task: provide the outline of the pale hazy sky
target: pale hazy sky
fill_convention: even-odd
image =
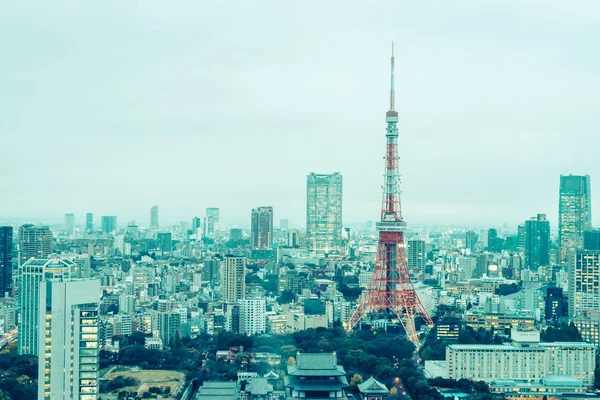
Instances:
[[[599,171],[600,5],[598,1],[525,0],[353,1],[127,1],[0,1],[0,182],[0,217],[39,217],[61,219],[65,212],[74,212],[81,223],[85,211],[148,223],[150,206],[159,204],[161,222],[187,220],[214,205],[221,208],[222,220],[244,224],[254,206],[273,205],[276,219],[287,217],[295,224],[304,225],[306,174],[341,171],[344,181],[344,222],[351,223],[377,219],[380,210],[391,38],[396,40],[397,82],[404,215],[409,224],[442,223],[496,225],[506,221],[513,225],[540,212],[547,213],[555,228],[560,173],[591,174],[594,222],[600,221],[600,193],[595,191]]]

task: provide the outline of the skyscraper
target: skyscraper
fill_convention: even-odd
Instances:
[[[39,326],[45,326],[39,331],[38,346],[40,350],[38,368],[38,400],[66,399],[81,399],[92,400],[98,398],[99,360],[98,320],[100,299],[100,280],[46,279],[40,283],[39,294]]]
[[[568,253],[569,273],[569,287],[568,296],[569,316],[574,317],[588,311],[600,311],[600,251],[591,251],[570,249]]]
[[[48,226],[37,226],[30,224],[20,226],[19,231],[19,259],[20,265],[22,265],[31,258],[47,258],[52,251],[52,234]]]
[[[157,229],[159,228],[159,224],[158,205],[157,207],[156,205],[152,207],[150,213],[150,228],[154,228]]]
[[[0,297],[4,297],[6,293],[11,293],[12,289],[12,266],[13,238],[13,230],[12,226],[0,226]]]
[[[64,227],[65,231],[69,234],[72,234],[74,230],[75,224],[75,215],[72,213],[68,213],[64,215]]]
[[[281,218],[280,221],[280,228],[281,230],[285,230],[289,229],[289,220],[286,218]]]
[[[536,270],[541,266],[549,266],[550,242],[550,223],[546,218],[546,214],[537,214],[537,217],[533,217],[525,222],[525,267],[531,270]]]
[[[117,227],[117,217],[115,216],[103,216],[102,215],[101,220],[102,233],[107,234],[116,231]]]
[[[228,302],[234,302],[245,298],[245,286],[246,264],[246,257],[231,255],[225,255],[221,268],[222,290],[222,300]]]
[[[70,260],[54,258],[50,259],[46,258],[35,258],[27,261],[21,268],[19,282],[20,311],[21,319],[19,328],[18,345],[18,350],[19,354],[29,354],[38,355],[38,342],[39,320],[40,311],[39,304],[40,283],[45,279],[51,279],[58,278],[65,279],[71,277],[71,271],[76,268],[76,264]]]
[[[470,250],[472,252],[470,253],[474,253],[476,244],[478,240],[478,236],[474,231],[470,230],[466,232],[466,248]]]
[[[565,261],[568,252],[570,248],[580,249],[583,245],[583,232],[591,229],[591,195],[590,176],[562,175],[560,177],[559,202],[559,253],[560,261]]]
[[[269,206],[264,207],[259,207],[252,210],[251,221],[251,245],[253,249],[258,249],[262,250],[270,248],[273,242],[273,208]]]
[[[199,230],[201,227],[201,218],[197,217],[193,217],[192,220],[192,224],[191,228],[193,232],[194,235],[196,235],[200,234]]]
[[[94,228],[93,219],[93,213],[87,213],[86,216],[86,232],[90,233],[92,232]]]
[[[220,215],[219,208],[206,208],[206,214],[204,220],[204,237],[214,237],[215,230],[215,226],[219,221]]]
[[[425,241],[421,239],[416,238],[408,240],[407,245],[407,259],[408,267],[410,271],[417,271],[423,273],[425,269],[425,265],[427,261],[427,256],[425,248]]]
[[[331,252],[340,251],[342,247],[342,175],[338,172],[331,174],[320,174],[310,173],[307,177],[307,224],[306,228],[307,244],[310,251],[323,252]]]

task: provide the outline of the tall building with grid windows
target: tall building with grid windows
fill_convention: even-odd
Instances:
[[[47,258],[52,251],[52,233],[49,227],[45,226],[37,226],[30,224],[20,226],[18,234],[19,240],[19,265],[23,265],[28,260],[32,258]]]
[[[20,319],[18,341],[18,350],[19,354],[30,354],[38,356],[38,340],[39,318],[40,313],[39,302],[40,285],[43,280],[48,279],[63,279],[70,278],[72,273],[78,267],[75,263],[67,259],[51,258],[35,258],[29,260],[21,267],[19,279]]]
[[[559,203],[559,250],[560,261],[566,261],[567,256],[569,249],[573,248],[577,249],[582,248],[584,231],[591,229],[591,195],[590,176],[560,175]]]
[[[245,293],[246,257],[231,255],[226,255],[221,265],[222,293],[222,299],[226,302],[235,302],[244,299]]]
[[[273,207],[269,206],[259,207],[252,210],[251,219],[251,245],[253,249],[258,249],[263,250],[270,249],[273,242]]]
[[[49,279],[41,282],[39,290],[39,323],[40,329],[38,337],[39,356],[38,371],[38,400],[64,399],[94,400],[98,399],[99,359],[98,321],[100,298],[100,280],[62,279]]]
[[[568,302],[569,316],[574,317],[589,311],[600,311],[600,251],[578,250],[571,249],[568,256],[569,266],[569,285]]]
[[[318,252],[338,252],[342,250],[342,175],[338,172],[331,174],[320,174],[310,173],[307,178],[307,216],[306,237],[308,250]]]

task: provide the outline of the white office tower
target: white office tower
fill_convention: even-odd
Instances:
[[[39,334],[38,400],[67,399],[92,400],[98,399],[99,355],[98,321],[100,298],[100,280],[64,279],[49,279],[42,282],[39,289],[39,324],[41,328]]]
[[[40,311],[39,306],[39,291],[40,283],[45,279],[59,278],[63,279],[72,277],[72,273],[77,267],[75,263],[67,259],[53,258],[34,258],[29,260],[21,266],[19,277],[20,323],[19,327],[18,348],[19,355],[30,354],[38,356],[38,324]]]
[[[240,305],[240,334],[252,335],[266,332],[266,301],[264,300],[245,299],[239,301]]]

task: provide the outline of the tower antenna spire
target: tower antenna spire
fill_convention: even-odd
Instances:
[[[391,74],[390,95],[390,111],[395,111],[395,84],[394,67],[394,63],[395,59],[394,54],[394,42],[392,39],[392,43],[391,64]]]

